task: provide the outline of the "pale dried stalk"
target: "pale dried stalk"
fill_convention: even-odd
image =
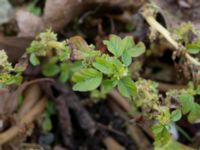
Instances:
[[[119,94],[116,90],[112,90],[108,95],[112,98],[113,98],[114,101],[127,112],[132,112],[133,111],[133,107],[132,109],[130,102]]]
[[[6,131],[0,134],[0,145],[4,144],[15,138],[15,137],[19,135],[19,134],[22,129],[22,128],[26,127],[31,124],[32,124],[33,121],[44,111],[46,104],[46,97],[44,97],[38,102],[37,103],[24,117],[20,120],[18,124],[12,127]]]
[[[127,150],[122,146],[115,140],[114,140],[112,137],[108,136],[104,138],[103,139],[102,141],[105,146],[106,146],[107,150]]]
[[[19,118],[21,118],[27,113],[28,113],[35,104],[38,101],[42,94],[41,90],[38,84],[34,84],[29,86],[28,86],[27,90],[24,93],[24,101],[18,113]]]
[[[161,34],[162,34],[167,41],[172,44],[173,47],[177,50],[187,49],[181,44],[180,44],[172,38],[170,32],[159,23],[155,20],[155,18],[150,14],[152,13],[148,13],[148,10],[144,10],[144,12],[142,14],[143,16],[147,22],[152,28],[156,30]],[[197,66],[200,66],[200,62],[187,53],[185,53],[185,57],[193,64]],[[148,9],[147,7],[146,9]]]

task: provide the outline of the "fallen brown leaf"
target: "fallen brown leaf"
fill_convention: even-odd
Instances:
[[[19,36],[24,37],[35,37],[35,35],[36,35],[40,32],[44,30],[44,24],[42,18],[34,15],[32,13],[22,9],[18,9],[16,12],[16,18],[20,31]]]
[[[46,27],[51,27],[55,30],[59,30],[60,29],[70,22],[70,21],[74,19],[81,13],[83,9],[85,4],[83,1],[79,0],[47,0],[45,5],[43,18],[45,23]]]
[[[9,58],[9,62],[10,61],[14,63],[18,61],[21,56],[22,56],[25,51],[25,50],[29,45],[32,40],[32,38],[24,37],[19,37],[13,36],[11,37],[0,35],[0,49],[4,49],[6,52]]]

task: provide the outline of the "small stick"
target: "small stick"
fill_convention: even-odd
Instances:
[[[18,113],[18,115],[21,119],[26,113],[28,113],[33,106],[34,106],[37,101],[41,96],[42,92],[41,94],[41,90],[39,86],[40,85],[34,84],[32,86],[31,84],[25,92],[24,101]]]
[[[106,146],[107,150],[127,150],[122,146],[115,140],[111,137],[109,136],[108,136],[104,138],[103,137],[102,141],[105,146]]]
[[[179,90],[187,88],[187,86],[183,85],[178,85],[174,84],[164,83],[159,82],[159,86],[158,87],[160,91],[165,92],[169,91],[170,90]]]
[[[37,119],[38,115],[39,115],[44,111],[46,103],[46,97],[44,97],[38,102],[37,103],[24,117],[20,120],[18,124],[12,127],[6,131],[0,134],[0,145],[2,145],[8,142],[13,139],[17,136],[18,136],[20,132],[22,127],[29,125],[36,119]]]
[[[133,108],[132,108],[130,103],[129,103],[128,99],[126,99],[119,94],[116,90],[113,90],[107,94],[112,98],[114,98],[112,99],[127,112],[132,112],[133,110]]]

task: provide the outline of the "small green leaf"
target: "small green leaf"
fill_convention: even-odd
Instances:
[[[113,73],[113,66],[112,62],[103,57],[97,57],[96,60],[95,64],[94,62],[93,65],[94,67],[100,71],[105,74],[109,74],[108,75]]]
[[[126,36],[122,41],[122,48],[123,46],[124,50],[128,50],[127,51],[135,46],[135,44],[133,40],[133,37],[131,36]]]
[[[152,128],[153,133],[154,135],[155,141],[154,143],[155,147],[159,147],[164,145],[169,142],[170,138],[171,137],[169,132],[168,131],[166,126],[161,124],[157,125],[154,125]]]
[[[199,84],[196,90],[196,92],[199,96],[200,94],[200,86]]]
[[[73,87],[73,90],[78,91],[90,91],[95,89],[101,84],[102,78],[102,73],[92,68],[84,68],[82,69],[78,72],[74,73],[72,77],[72,81],[76,83]]]
[[[123,63],[127,66],[131,64],[131,57],[137,57],[141,55],[143,52],[144,54],[145,48],[145,47],[143,43],[138,43],[136,46],[135,44],[132,37],[130,36],[125,37],[122,41],[122,45],[123,49],[122,59]]]
[[[122,62],[123,62],[125,66],[129,66],[131,64],[132,60],[131,56],[129,55],[127,51],[123,51],[125,52],[122,54]]]
[[[176,121],[180,120],[182,116],[181,111],[182,110],[178,109],[176,110],[175,110],[172,112],[170,117],[172,121],[176,122]]]
[[[61,82],[65,82],[69,79],[70,75],[70,69],[68,65],[69,64],[63,63],[60,65],[60,72],[59,79]]]
[[[107,47],[110,52],[115,56],[118,58],[119,57],[122,55],[124,49],[123,44],[121,38],[115,35],[111,35],[109,39],[110,40],[104,40],[103,42]]]
[[[102,89],[103,93],[108,93],[109,92],[117,85],[118,81],[117,79],[112,79],[108,80],[104,80],[102,84]]]
[[[46,63],[48,64],[44,64],[42,70],[43,75],[48,76],[46,77],[51,77],[57,75],[59,73],[60,69],[58,65],[54,64]]]
[[[136,95],[137,89],[134,82],[133,81],[130,77],[125,77],[121,79],[118,83],[118,89],[121,94],[126,97],[130,97],[134,95],[135,93]]]
[[[27,6],[27,10],[35,15],[40,16],[42,12],[40,6],[39,8],[36,4],[38,3],[38,0],[34,0]]]
[[[185,114],[189,112],[190,112],[194,105],[194,97],[191,95],[187,93],[184,93],[180,95],[180,99],[182,107],[182,111],[184,115]]]
[[[47,103],[45,112],[46,114],[46,116],[52,116],[50,115],[55,114],[55,112],[56,112],[54,103],[52,101],[48,100]]]
[[[139,43],[132,48],[128,50],[128,54],[133,57],[137,57],[144,53],[145,51],[145,45],[141,42]]]
[[[198,54],[200,51],[200,43],[199,42],[197,43],[188,44],[186,45],[187,51],[191,54]]]
[[[193,107],[191,111],[188,116],[188,120],[190,123],[194,123],[197,119],[200,119],[200,105],[196,103],[193,105]]]
[[[49,132],[52,128],[52,123],[50,117],[46,116],[45,117],[42,123],[42,128],[45,132]]]
[[[74,62],[68,65],[70,65],[70,70],[73,74],[74,73],[82,69],[83,68],[83,64],[82,61],[78,61]]]
[[[165,127],[163,125],[159,124],[160,125],[154,125],[152,128],[152,130],[155,135],[161,133]]]
[[[33,53],[30,55],[30,60],[31,64],[35,66],[40,64],[40,62],[36,55]]]

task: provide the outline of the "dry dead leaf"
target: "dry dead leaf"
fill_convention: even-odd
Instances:
[[[20,31],[19,36],[22,37],[35,37],[37,34],[45,29],[44,26],[44,24],[42,18],[34,15],[32,13],[22,9],[18,9],[16,12],[16,18]]]
[[[21,56],[22,56],[25,51],[25,50],[29,45],[32,40],[32,38],[24,37],[19,37],[13,36],[11,37],[0,35],[0,49],[4,49],[9,57],[9,61],[13,63],[17,62]]]
[[[43,18],[45,23],[46,27],[51,27],[55,30],[59,30],[60,29],[70,22],[71,20],[76,18],[82,11],[85,3],[81,0],[47,0],[45,5]]]

